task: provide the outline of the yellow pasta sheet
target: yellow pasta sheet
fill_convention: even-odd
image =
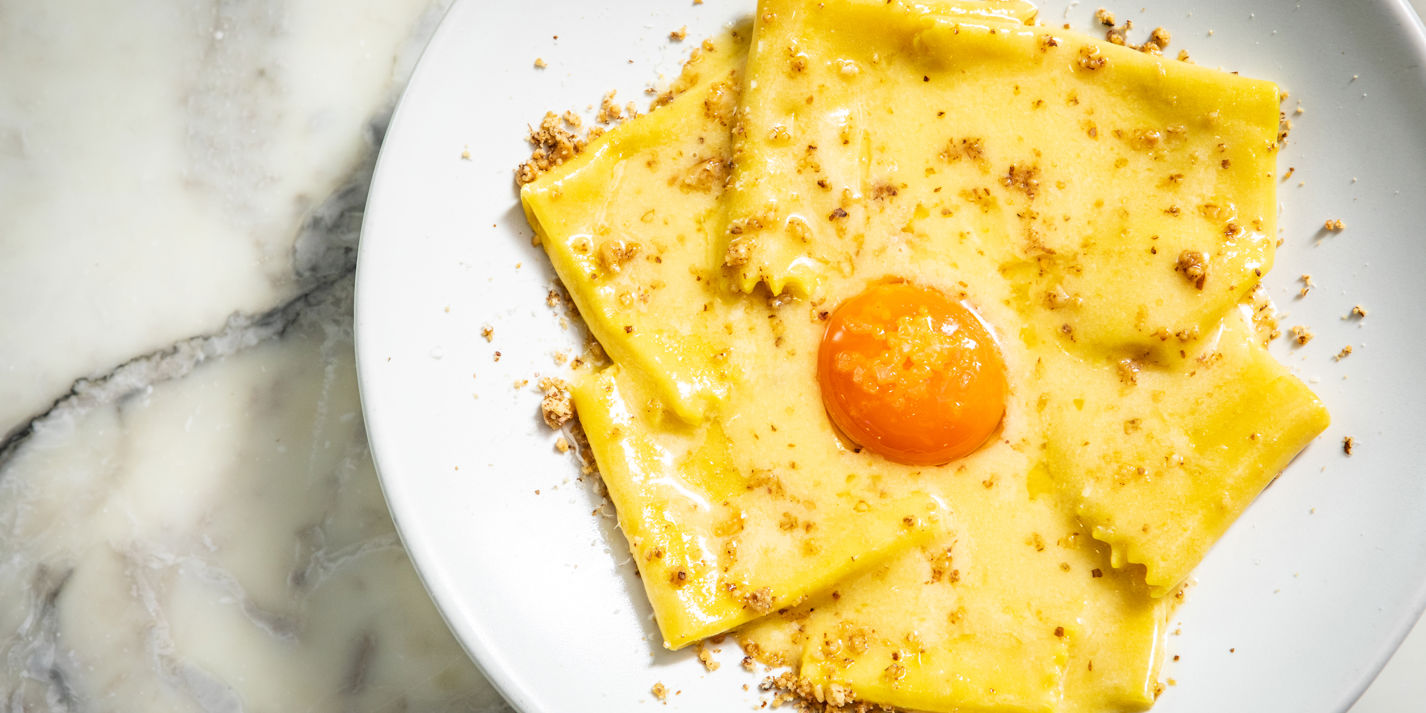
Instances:
[[[822,418],[814,385],[808,390],[804,362],[761,361],[784,327],[775,306],[723,291],[712,261],[717,211],[728,159],[731,118],[746,40],[725,39],[692,64],[685,79],[691,88],[666,106],[615,128],[574,159],[523,188],[524,207],[557,271],[590,328],[616,364],[602,371],[578,373],[574,390],[576,407],[668,646],[677,648],[799,600],[921,538],[941,504],[914,488],[891,491],[845,467],[821,467],[820,459],[844,451]],[[799,394],[765,402],[769,384],[799,384]]]

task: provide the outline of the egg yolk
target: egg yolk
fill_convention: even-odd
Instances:
[[[998,427],[1005,411],[1006,384],[1004,360],[987,327],[972,310],[935,289],[902,282],[878,283],[841,303],[832,313],[818,355],[818,376],[826,409],[833,423],[853,442],[891,460],[912,465],[940,465],[976,451]]]

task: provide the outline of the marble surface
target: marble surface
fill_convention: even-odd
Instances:
[[[350,315],[356,242],[373,161],[394,102],[447,0],[224,0],[46,3],[0,0],[0,662],[0,711],[508,711],[450,635],[422,588],[393,529],[367,451],[354,374]],[[1426,630],[1422,624],[1351,713],[1382,713],[1426,709]]]

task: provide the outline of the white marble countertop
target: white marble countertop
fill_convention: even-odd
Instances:
[[[0,2],[0,385],[0,711],[507,711],[447,631],[402,550],[379,490],[365,439],[355,383],[351,331],[352,287],[357,237],[374,158],[395,99],[448,0],[258,0],[247,2],[143,0],[122,4]],[[1351,713],[1382,713],[1426,709],[1426,624],[1420,626]]]

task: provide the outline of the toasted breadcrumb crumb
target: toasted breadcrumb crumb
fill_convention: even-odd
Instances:
[[[1342,220],[1338,219],[1330,219],[1324,222],[1324,230],[1332,232],[1339,232],[1343,230],[1345,226]]]
[[[687,27],[686,25],[677,30],[669,33],[669,40],[680,42],[686,39],[687,35]]]
[[[765,706],[774,708],[791,703],[799,713],[891,713],[894,709],[877,704],[857,700],[848,686],[836,683],[814,683],[808,679],[786,672],[774,677],[769,677],[759,684],[759,691],[772,694],[772,700],[765,702]],[[897,668],[888,667],[888,675],[895,678],[898,671],[904,676],[904,667],[899,664],[891,664]]]
[[[570,124],[568,112],[563,119],[552,112],[547,112],[538,127],[529,128],[528,142],[534,147],[530,160],[518,166],[516,172],[517,184],[522,185],[532,182],[543,174],[582,152],[587,142],[569,129],[577,128],[578,124]]]
[[[1291,327],[1289,331],[1297,345],[1300,346],[1307,344],[1314,338],[1314,334],[1309,331],[1307,327],[1299,325]]]
[[[1093,71],[1100,69],[1107,63],[1107,59],[1099,53],[1098,48],[1088,45],[1081,47],[1079,52],[1077,62],[1080,67],[1086,70]]]
[[[704,667],[706,671],[711,672],[718,670],[721,664],[713,657],[712,653],[708,650],[703,642],[698,642],[696,649],[696,654],[699,661]]]
[[[534,61],[534,67],[538,69],[543,69],[547,67],[548,63],[542,57],[537,57]]]
[[[492,326],[488,325],[482,326],[480,334],[487,342],[493,341],[493,336],[494,330]]]
[[[668,691],[665,685],[661,682],[656,682],[650,689],[651,694],[658,700],[666,704]]]
[[[1353,454],[1353,450],[1355,446],[1355,442],[1353,436],[1346,436],[1343,440],[1343,452],[1349,456]]]
[[[747,594],[742,597],[744,605],[755,612],[762,614],[772,611],[774,598],[769,587],[763,587]]]
[[[1299,278],[1303,285],[1299,292],[1299,297],[1305,297],[1314,285],[1310,274],[1302,274]]]
[[[1355,305],[1350,312],[1350,317],[1363,318],[1367,315],[1367,311],[1360,305]]]
[[[561,453],[567,453],[571,448],[569,441],[563,436],[559,436],[555,442],[555,449]]]
[[[574,416],[574,409],[572,399],[566,384],[555,379],[547,379],[541,385],[544,393],[541,403],[541,413],[544,421],[550,429],[559,429],[571,420]]]
[[[1162,27],[1156,27],[1151,33],[1149,38],[1147,44],[1152,44],[1156,46],[1161,50],[1166,49],[1170,43],[1171,37],[1169,31]]]
[[[624,118],[624,111],[614,100],[617,92],[612,90],[603,97],[598,114],[596,116],[596,121],[601,124],[609,124],[614,123]]]
[[[1183,274],[1185,278],[1199,290],[1204,289],[1208,268],[1208,262],[1204,255],[1200,252],[1189,250],[1184,250],[1179,254],[1174,270]]]
[[[1102,7],[1096,10],[1095,19],[1103,25],[1107,27],[1113,27],[1116,23],[1116,19],[1112,12]]]
[[[1345,345],[1333,359],[1337,361],[1340,361],[1353,353],[1353,347],[1350,345]]]
[[[460,154],[460,158],[467,161],[471,159],[471,155],[468,148],[464,148]]]

